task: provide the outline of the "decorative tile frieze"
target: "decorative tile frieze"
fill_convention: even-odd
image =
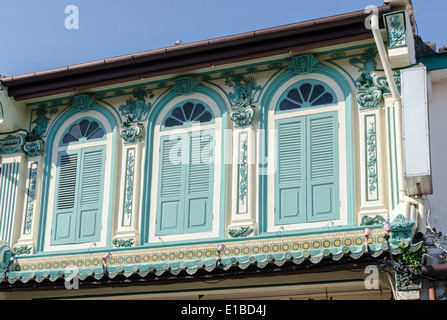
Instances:
[[[365,240],[362,229],[361,231],[344,232],[265,239],[255,239],[225,242],[225,250],[221,255],[223,264],[240,261],[247,261],[251,260],[255,262],[265,259],[273,260],[275,256],[291,260],[303,257],[309,258],[324,255],[329,258],[337,258],[341,255],[352,253],[363,253],[362,249]],[[145,267],[159,268],[164,265],[166,270],[176,267],[183,263],[184,267],[200,265],[204,266],[207,261],[214,262],[218,255],[217,250],[219,243],[214,243],[156,248],[137,248],[120,251],[118,247],[127,248],[134,243],[131,239],[123,238],[116,242],[117,250],[112,251],[112,257],[108,263],[108,267],[131,266],[138,264],[150,264]],[[83,254],[48,257],[19,257],[19,262],[16,270],[30,272],[58,270],[70,267],[85,268],[101,267],[104,252]],[[383,230],[375,230],[369,238],[371,248],[381,251],[386,244]],[[248,228],[245,232],[249,232]]]

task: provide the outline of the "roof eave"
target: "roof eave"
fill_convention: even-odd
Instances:
[[[333,45],[372,38],[371,31],[365,28],[364,22],[369,13],[362,10],[343,14],[245,33],[147,51],[88,62],[69,66],[2,78],[0,80],[3,86],[8,87],[8,95],[13,97],[17,100],[23,100],[117,83],[168,74],[183,72],[206,67],[245,60],[265,57],[270,55],[307,50],[324,46]],[[380,16],[390,11],[390,6],[383,6],[378,8]]]

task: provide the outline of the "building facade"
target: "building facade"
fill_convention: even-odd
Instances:
[[[391,1],[380,7],[237,35],[186,44],[35,73],[1,78],[2,122],[0,126],[1,179],[0,218],[1,258],[4,272],[0,284],[0,296],[5,299],[60,298],[147,299],[228,299],[232,298],[297,299],[361,299],[420,298],[421,279],[408,277],[393,270],[403,252],[418,253],[424,245],[416,235],[426,234],[426,194],[432,194],[431,173],[411,175],[404,157],[409,148],[403,142],[401,70],[411,70],[417,65],[414,41],[411,2]],[[375,271],[390,265],[394,275]]]

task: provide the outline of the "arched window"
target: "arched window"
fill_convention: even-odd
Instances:
[[[288,89],[282,96],[276,110],[278,112],[303,108],[307,108],[333,104],[337,102],[336,96],[332,89],[322,82],[314,80],[309,80],[305,81],[302,81]]]
[[[201,102],[196,100],[192,100],[181,104],[173,108],[169,113],[164,122],[164,128],[171,128],[191,125],[191,123],[209,123],[213,121],[213,117],[212,112],[209,107],[205,104]]]
[[[83,141],[103,138],[105,133],[104,129],[101,124],[97,121],[93,119],[84,119],[77,122],[72,125],[69,129],[63,136],[61,143],[65,144]]]
[[[275,176],[269,181],[275,185],[274,201],[271,213],[270,224],[273,228],[281,226],[291,228],[302,228],[306,224],[339,219],[339,109],[337,95],[326,83],[315,79],[305,79],[288,86],[275,102],[272,125],[276,131],[274,154],[276,166]]]
[[[68,245],[101,241],[101,226],[103,222],[103,212],[105,208],[105,188],[107,139],[106,135],[107,131],[101,121],[91,117],[84,117],[71,122],[63,132],[59,134],[53,150],[53,161],[56,165],[51,193],[55,195],[49,199],[54,199],[52,206],[52,216],[50,245]]]
[[[214,114],[210,107],[204,102],[200,100],[187,100],[174,105],[167,113],[161,123],[160,130],[158,134],[159,151],[158,160],[154,169],[158,171],[158,176],[154,176],[158,183],[157,198],[155,236],[164,236],[199,233],[212,231],[213,227],[212,223],[214,191],[216,181],[215,174],[219,171],[215,169],[215,146],[216,138]]]

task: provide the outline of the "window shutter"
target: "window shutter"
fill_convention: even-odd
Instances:
[[[83,149],[79,188],[79,195],[77,221],[77,242],[99,241],[100,237],[101,215],[102,210],[103,190],[104,167],[105,157],[105,146],[92,148]]]
[[[179,136],[177,140],[172,140],[168,137],[162,137],[160,143],[161,143],[160,158],[159,191],[157,215],[157,230],[159,235],[165,235],[179,233],[182,227],[180,215],[183,207],[182,191],[184,183],[183,171],[184,161],[184,148],[185,138]]]
[[[310,115],[307,119],[308,127],[307,134],[308,148],[307,153],[308,175],[307,179],[308,205],[308,222],[338,219],[339,215],[338,200],[339,200],[338,189],[338,121],[336,112],[329,112],[322,114]]]
[[[325,113],[309,115],[278,120],[276,125],[277,129],[277,166],[275,193],[275,225],[331,220],[339,218],[338,154],[338,125],[337,112],[327,112]]]
[[[202,232],[211,229],[211,215],[213,188],[213,173],[214,159],[213,155],[214,151],[214,137],[210,132],[204,131],[198,134],[194,132],[189,138],[189,152],[188,183],[186,201],[186,207],[185,232]]]
[[[305,205],[306,201],[305,188],[306,175],[305,168],[304,133],[305,125],[303,116],[291,119],[279,120],[277,124],[277,144],[276,148],[277,154],[277,167],[275,195],[276,201],[275,212],[275,224],[285,224],[303,222],[305,221]]]
[[[53,217],[52,240],[52,244],[57,244],[74,243],[75,235],[76,205],[77,173],[79,164],[78,161],[79,153],[69,154],[65,152],[60,152],[58,159],[58,170],[56,184],[56,204],[55,213]]]
[[[74,150],[72,151],[59,153],[57,178],[56,183],[56,192],[55,213],[53,217],[52,240],[51,245],[80,243],[100,240],[100,234],[103,193],[103,184],[105,165],[105,146]]]

